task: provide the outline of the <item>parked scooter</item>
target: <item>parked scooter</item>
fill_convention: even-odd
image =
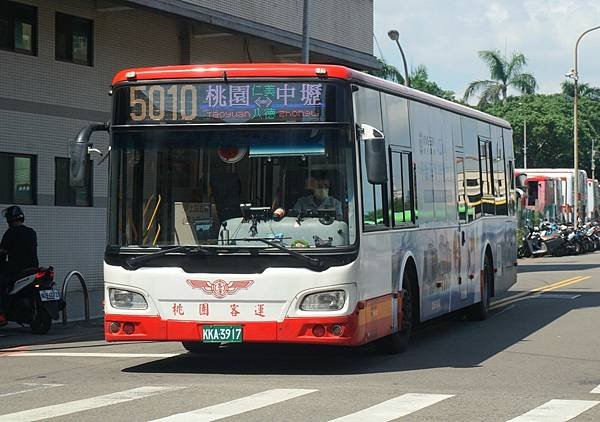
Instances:
[[[19,274],[7,293],[5,318],[9,321],[17,322],[22,325],[26,324],[30,326],[32,331],[37,334],[46,334],[51,327],[53,319],[58,319],[60,310],[64,309],[65,303],[61,298],[59,291],[55,288],[53,267],[35,268],[26,270]],[[1,265],[4,261],[4,256],[0,256]]]
[[[537,257],[546,255],[548,252],[546,245],[541,238],[541,234],[538,227],[529,227],[527,235],[522,239],[522,243],[517,251],[517,255],[519,258],[524,257]]]
[[[545,232],[539,236],[541,241],[542,241],[550,255],[560,257],[569,254],[569,251],[567,247],[567,241],[566,239],[554,224],[547,224],[544,226]]]

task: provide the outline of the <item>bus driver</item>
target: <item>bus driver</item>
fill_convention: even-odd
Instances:
[[[326,173],[316,173],[311,177],[309,177],[307,185],[310,190],[312,190],[312,194],[305,196],[299,198],[293,208],[295,210],[300,211],[335,210],[335,218],[338,220],[343,220],[342,206],[339,200],[329,195],[330,182]]]

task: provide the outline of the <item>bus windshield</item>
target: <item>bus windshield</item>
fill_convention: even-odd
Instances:
[[[221,126],[114,128],[111,155],[111,187],[109,243],[116,246],[173,246],[178,245],[265,246],[251,238],[271,239],[291,248],[323,248],[348,246],[355,242],[355,183],[354,152],[349,124],[307,124],[287,126]]]

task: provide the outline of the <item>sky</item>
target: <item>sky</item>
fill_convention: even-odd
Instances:
[[[397,29],[400,34],[400,42],[406,58],[409,71],[422,63],[427,67],[429,79],[436,82],[441,88],[455,91],[457,98],[461,98],[468,83],[475,80],[489,79],[489,71],[476,52],[483,50],[498,50],[510,57],[514,51],[524,54],[528,60],[526,71],[531,73],[537,78],[539,94],[560,92],[560,83],[566,79],[564,75],[574,66],[575,43],[581,33],[600,24],[600,0],[374,0],[374,54],[403,71],[402,59],[396,44],[388,38],[387,33],[390,29]],[[579,81],[600,87],[600,29],[584,36],[578,47],[578,61]]]

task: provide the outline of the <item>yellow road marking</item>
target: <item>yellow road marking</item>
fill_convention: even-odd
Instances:
[[[536,288],[529,291],[520,293],[496,302],[490,306],[490,309],[495,309],[518,301],[527,296],[534,295],[538,295],[542,293],[554,290],[586,280],[592,277],[590,276],[579,276],[560,281],[549,285]]]
[[[574,277],[564,280],[548,285],[533,289],[529,291],[522,292],[509,297],[498,301],[492,305],[496,307],[506,304],[505,303],[511,302],[511,303],[515,300],[523,297],[540,291],[544,289],[556,286],[560,286],[564,283],[570,282],[574,280],[578,280],[581,276]]]

